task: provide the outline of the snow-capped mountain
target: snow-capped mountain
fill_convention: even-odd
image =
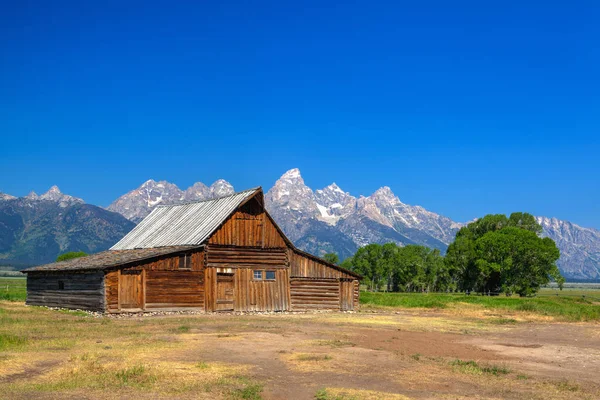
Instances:
[[[0,192],[0,200],[11,200],[16,199],[16,197],[2,192]]]
[[[298,241],[298,245],[317,254],[334,250],[343,242],[348,251],[340,252],[342,257],[350,255],[359,247],[371,243],[381,243],[391,241],[404,244],[418,243],[445,250],[460,226],[447,218],[428,211],[418,206],[410,206],[403,203],[393,193],[389,187],[382,187],[370,196],[357,198],[344,191],[335,183],[313,192],[304,182],[298,169],[292,169],[284,174],[266,194],[265,199],[267,208],[291,240]],[[319,231],[326,231],[328,240],[319,240]]]
[[[313,192],[305,183],[298,168],[285,173],[266,194],[266,206],[288,237],[305,250],[319,255],[333,250],[343,258],[354,253],[358,247],[371,243],[383,243],[391,241],[401,244],[420,244],[445,251],[447,245],[453,241],[456,233],[464,224],[427,210],[422,207],[405,204],[386,185],[369,196],[354,197],[334,183],[326,187]],[[553,218],[537,217],[543,228],[543,234],[553,239],[561,251],[561,258],[558,263],[563,274],[572,279],[600,279],[600,231],[583,227]]]
[[[189,201],[195,201],[224,196],[234,193],[234,187],[228,182],[221,179],[216,181],[209,187],[200,182],[196,183],[183,192],[177,185],[164,181],[157,182],[150,179],[137,188],[120,197],[107,207],[108,210],[119,213],[128,219],[136,223],[140,222],[143,218],[149,214],[155,206],[173,204]]]
[[[305,182],[298,169],[291,169],[282,175],[265,194],[266,207],[290,240],[302,249],[318,255],[333,251],[339,254],[342,259],[353,254],[359,247],[371,243],[395,242],[401,244],[419,244],[444,251],[453,240],[458,229],[465,225],[419,206],[405,204],[386,185],[368,196],[354,197],[334,183],[324,188],[313,191]],[[600,279],[600,231],[581,227],[566,221],[539,217],[545,235],[555,240],[561,251],[559,266],[566,277],[579,279]],[[108,209],[119,213],[137,223],[150,212],[156,205],[207,199],[233,193],[233,187],[227,181],[218,180],[209,187],[199,182],[184,191],[165,181],[157,182],[150,180],[138,188],[117,199]]]
[[[84,202],[82,199],[65,194],[61,192],[57,185],[53,185],[48,191],[37,198],[37,199],[42,200],[46,200],[56,202],[58,203],[60,207],[66,207],[73,204],[83,204]],[[35,191],[31,193],[35,196]]]
[[[54,185],[50,190],[40,196],[32,192],[28,195],[20,198],[8,195],[0,195],[0,264],[24,267],[54,261],[59,254],[70,251],[98,252],[108,249],[136,225],[120,215],[90,204],[86,204],[79,198],[64,194]]]
[[[53,185],[48,191],[41,195],[37,195],[33,190],[28,195],[21,198],[33,201],[44,200],[53,202],[57,203],[61,207],[66,207],[70,205],[77,204],[82,204],[85,202],[80,198],[79,198],[62,193],[58,187],[59,186]],[[5,201],[18,199],[17,197],[7,194],[0,192],[0,200],[5,200]]]
[[[537,221],[543,227],[543,235],[553,239],[561,251],[561,257],[558,262],[559,268],[571,278],[582,279],[600,279],[600,231],[595,229],[582,227],[567,221],[563,221],[556,218],[537,217]]]

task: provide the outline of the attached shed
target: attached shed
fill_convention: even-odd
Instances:
[[[265,209],[262,188],[256,188],[217,199],[183,204],[157,207],[128,234],[108,251],[84,257],[27,269],[27,304],[102,311],[111,313],[153,310],[252,311],[332,310],[353,310],[358,308],[360,275],[297,249],[285,236]]]

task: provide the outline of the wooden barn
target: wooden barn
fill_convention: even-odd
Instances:
[[[36,305],[102,311],[111,313],[162,310],[243,311],[351,310],[358,308],[360,275],[344,269],[298,249],[288,240],[265,209],[262,188],[256,188],[217,199],[176,205],[158,206],[128,234],[108,251],[84,257],[31,268],[24,271],[27,275],[27,304]]]

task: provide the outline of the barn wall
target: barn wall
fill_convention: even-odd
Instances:
[[[359,305],[360,285],[360,281],[356,279],[355,281],[354,279],[354,310],[358,310],[359,309]]]
[[[218,273],[234,273],[234,311],[278,311],[290,309],[289,290],[289,270],[287,266],[287,253],[286,249],[270,248],[256,248],[209,245],[206,250],[206,305],[207,311],[217,311],[217,297]],[[254,281],[253,276],[253,270],[275,271],[276,281]]]
[[[340,283],[338,279],[332,278],[311,279],[309,278],[292,278],[290,281],[290,290],[292,310],[340,310]]]
[[[289,277],[288,270],[284,268],[275,269],[275,281],[267,281],[263,280],[255,281],[253,277],[254,270],[269,270],[269,268],[237,268],[234,273],[234,311],[286,311],[291,309],[289,290]]]
[[[326,263],[310,257],[298,253],[291,249],[289,251],[289,255],[291,271],[291,277],[329,278],[346,278],[357,279],[352,275],[331,267]]]
[[[208,242],[210,244],[249,247],[280,248],[285,248],[286,244],[283,238],[272,222],[266,215],[263,208],[261,207],[256,199],[252,199],[232,215],[210,238]]]
[[[120,274],[135,270],[143,270],[143,295],[144,299],[142,309],[167,309],[192,307],[204,309],[205,294],[204,289],[204,272],[205,254],[202,250],[191,253],[191,269],[179,269],[179,254],[163,257],[105,273],[105,289],[107,312],[118,312],[121,308],[120,294],[126,289],[121,286],[124,280]]]
[[[105,306],[104,291],[104,275],[102,272],[86,273],[77,273],[58,272],[54,273],[28,273],[27,278],[27,295],[26,304],[31,305],[100,311],[104,311]],[[60,289],[59,281],[64,284],[64,289]]]
[[[252,268],[256,267],[285,268],[287,265],[287,252],[283,249],[276,249],[248,248],[228,246],[213,246],[207,247],[206,266],[208,267],[223,268],[221,267],[236,268]]]

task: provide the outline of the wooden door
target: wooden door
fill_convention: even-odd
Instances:
[[[216,311],[233,311],[234,307],[234,277],[232,273],[217,273],[217,290],[216,307]]]
[[[119,282],[120,289],[119,296],[120,309],[144,309],[143,278],[143,274],[141,270],[125,270],[121,272]]]
[[[347,311],[354,310],[354,282],[350,280],[340,280],[340,309],[343,311]]]

